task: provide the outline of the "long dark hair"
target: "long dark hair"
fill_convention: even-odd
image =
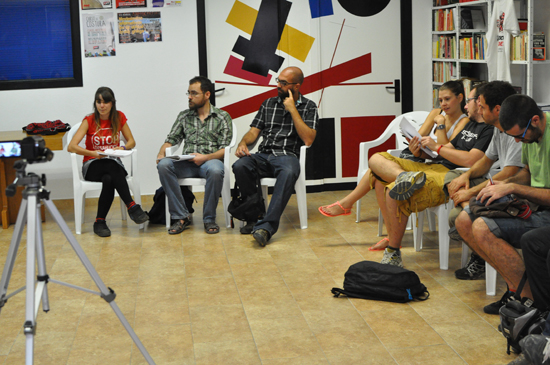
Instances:
[[[104,102],[107,103],[111,102],[112,106],[109,117],[110,123],[111,121],[112,137],[114,142],[117,142],[119,138],[120,126],[119,114],[116,108],[116,101],[114,93],[109,87],[101,87],[96,90],[93,105],[94,114],[94,118],[96,125],[96,130],[100,130],[100,115],[97,109],[96,104],[97,101],[101,101],[100,96],[101,96]]]
[[[450,91],[457,97],[461,94],[462,94],[463,98],[460,105],[462,113],[466,113],[465,107],[466,103],[466,99],[464,87],[462,82],[458,80],[452,80],[445,82],[439,89],[439,91],[449,90]]]

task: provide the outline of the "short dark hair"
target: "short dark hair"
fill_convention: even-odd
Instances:
[[[499,120],[502,127],[506,132],[511,129],[517,124],[521,129],[525,128],[533,116],[538,115],[542,120],[543,116],[543,113],[536,103],[534,99],[526,95],[518,94],[508,96],[501,105],[499,116]]]
[[[516,94],[516,91],[510,83],[505,81],[492,81],[485,84],[477,89],[477,95],[479,96],[483,95],[485,102],[488,106],[491,111],[498,105],[502,105],[505,99],[510,96]]]
[[[487,83],[487,81],[479,81],[475,83],[472,83],[472,85],[471,89],[473,89],[476,91],[475,94],[476,99],[478,99],[480,95],[479,90],[484,87]]]
[[[214,92],[214,87],[212,82],[207,78],[203,76],[196,76],[189,80],[189,85],[195,84],[196,83],[200,83],[201,85],[201,91],[205,94],[208,90],[212,95]]]

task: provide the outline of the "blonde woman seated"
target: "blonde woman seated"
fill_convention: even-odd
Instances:
[[[446,144],[460,132],[469,121],[464,108],[466,104],[464,88],[462,82],[453,80],[445,83],[439,88],[439,101],[441,108],[432,110],[419,130],[420,136],[428,136],[433,130],[439,144]],[[355,189],[343,199],[332,204],[319,207],[320,213],[328,217],[334,217],[342,215],[350,215],[353,204],[368,193],[371,189],[371,184],[372,174],[370,168],[365,174]],[[425,161],[422,159],[414,156],[408,148],[401,152],[400,158],[410,159],[416,161]],[[388,243],[387,237],[368,249],[372,251],[384,250]]]

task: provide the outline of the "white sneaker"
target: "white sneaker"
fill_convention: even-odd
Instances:
[[[381,264],[387,264],[397,266],[403,268],[403,264],[401,256],[400,251],[395,251],[391,253],[387,250],[389,249],[387,247],[384,252],[384,255],[382,261],[381,259]]]

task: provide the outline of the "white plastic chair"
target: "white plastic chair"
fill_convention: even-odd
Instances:
[[[72,171],[73,175],[74,204],[75,216],[75,226],[76,234],[81,234],[82,224],[84,218],[85,198],[87,192],[94,191],[100,191],[102,188],[102,183],[83,180],[82,171],[82,162],[83,158],[75,153],[70,153]],[[131,192],[133,192],[134,200],[137,204],[141,204],[140,184],[138,180],[136,171],[137,167],[137,149],[133,148],[133,154],[124,160],[129,162],[128,166],[125,165],[128,174],[126,178]],[[82,121],[71,128],[68,134],[68,141],[70,142],[82,123]],[[121,209],[121,214],[122,220],[127,220],[127,208],[124,202],[120,199]],[[142,222],[138,228],[143,229],[144,225]],[[125,141],[121,133],[121,141]],[[85,138],[79,143],[82,144]]]
[[[300,155],[299,159],[300,169],[300,174],[295,184],[295,188],[301,229],[308,229],[308,223],[307,201],[306,190],[306,150],[310,147],[303,145],[300,149]],[[261,187],[267,213],[268,203],[267,199],[268,191],[268,187],[274,186],[276,182],[276,178],[261,178],[260,181]]]
[[[227,228],[231,228],[231,218],[227,210],[229,204],[231,200],[230,178],[231,174],[230,155],[231,149],[236,145],[237,133],[237,129],[235,124],[232,120],[232,139],[229,145],[225,147],[224,156],[224,178],[221,195],[224,210],[225,220]],[[184,179],[178,179],[179,186],[206,186],[206,178],[182,178]],[[182,143],[172,146],[166,149],[166,156],[171,156],[176,154],[176,152],[180,147]],[[171,220],[169,209],[169,204],[167,196],[166,198],[166,214],[166,227],[169,228]]]
[[[405,138],[401,133],[399,126],[402,117],[404,117],[419,129],[429,114],[429,112],[423,111],[416,111],[403,114],[396,117],[388,126],[381,136],[376,139],[376,140],[360,143],[359,164],[357,179],[358,185],[368,169],[369,149],[379,146],[388,140],[391,136],[395,135],[396,143],[396,149],[401,150],[407,147]],[[360,222],[361,199],[357,201],[356,210],[356,223]],[[389,150],[391,154],[394,150]],[[381,224],[379,219],[379,221],[379,227]]]
[[[486,290],[486,295],[492,296],[496,296],[496,291],[497,271],[489,263],[485,262],[485,268]],[[468,261],[469,253],[470,251],[468,246],[463,242],[462,243],[461,267],[465,267]]]

